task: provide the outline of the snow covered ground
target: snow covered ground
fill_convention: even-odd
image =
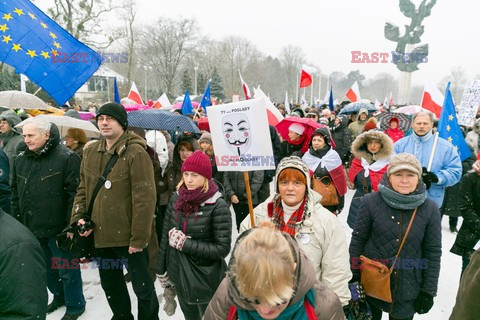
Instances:
[[[450,232],[448,226],[448,218],[444,217],[442,224],[442,241],[443,251],[438,294],[434,301],[434,305],[431,311],[424,315],[416,315],[414,319],[428,319],[445,320],[449,318],[452,309],[455,303],[455,299],[458,287],[461,268],[461,257],[460,257],[449,252],[454,242],[456,235]],[[92,319],[99,320],[111,319],[112,315],[105,296],[100,284],[98,270],[91,269],[89,264],[89,268],[82,270],[82,273],[85,297],[87,301],[86,312],[79,318],[86,320]],[[179,306],[177,306],[176,314],[169,318],[163,311],[164,302],[161,295],[163,291],[157,280],[155,284],[157,294],[161,302],[160,307],[160,319],[164,319],[183,320],[184,318]],[[345,229],[349,243],[351,235],[351,230],[346,223],[348,210],[339,215],[341,222]],[[65,314],[65,307],[63,307],[46,317],[49,320],[59,320]],[[130,295],[132,302],[132,312],[136,317],[137,303],[131,284],[128,284]],[[345,207],[348,208],[354,191],[349,191],[347,195],[346,203]],[[233,241],[237,236],[236,228],[234,228],[234,232]],[[389,319],[385,313],[383,319]],[[459,221],[459,228],[461,221]]]

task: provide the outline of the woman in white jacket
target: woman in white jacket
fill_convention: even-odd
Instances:
[[[256,207],[254,211],[256,225],[266,220],[271,220],[279,230],[286,232],[294,237],[314,265],[317,278],[335,292],[339,297],[343,306],[347,305],[351,296],[348,286],[348,282],[352,276],[350,269],[348,248],[344,230],[337,217],[333,215],[320,204],[321,196],[310,188],[310,179],[308,167],[299,157],[294,156],[282,159],[276,172],[276,193],[263,203]],[[247,216],[240,226],[240,233],[251,228],[250,217]]]

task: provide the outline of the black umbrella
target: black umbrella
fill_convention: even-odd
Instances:
[[[379,110],[372,104],[363,102],[354,102],[347,105],[340,111],[339,115],[345,114],[349,114],[358,113],[362,108],[367,110],[369,112],[374,112]]]
[[[161,130],[184,131],[188,132],[199,133],[200,131],[195,123],[190,118],[176,113],[163,110],[153,109],[149,109],[145,110],[132,111],[128,113],[128,118],[129,126],[138,127],[150,130]]]
[[[399,129],[405,132],[410,128],[411,122],[409,116],[405,114],[399,113],[382,112],[375,116],[380,124],[380,129],[382,130],[386,130],[390,127],[389,126],[390,119],[394,117],[398,119],[399,121]]]

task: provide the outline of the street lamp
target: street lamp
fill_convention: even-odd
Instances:
[[[194,92],[196,96],[197,94],[197,73],[198,67],[196,64],[194,67]]]

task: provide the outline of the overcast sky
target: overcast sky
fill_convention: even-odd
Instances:
[[[252,0],[233,1],[225,0],[175,0],[171,1],[145,0],[137,0],[138,23],[151,23],[162,17],[185,17],[197,19],[202,33],[219,40],[228,35],[236,35],[245,37],[255,44],[260,51],[277,57],[282,47],[290,44],[300,46],[306,54],[307,60],[319,66],[324,75],[336,70],[347,73],[351,70],[358,69],[369,78],[381,72],[387,72],[398,78],[399,72],[393,63],[363,64],[352,64],[351,51],[374,52],[389,52],[395,49],[396,44],[384,38],[384,26],[387,21],[400,26],[410,23],[410,19],[405,17],[399,10],[399,0],[373,0],[365,1],[343,0],[332,1],[320,0],[280,1]],[[424,19],[425,32],[421,39],[421,44],[429,43],[428,62],[419,66],[420,70],[414,73],[412,80],[414,84],[422,84],[427,80],[438,82],[451,71],[452,67],[463,66],[469,79],[479,74],[480,45],[478,41],[480,2],[473,0],[437,0],[430,16]],[[47,1],[36,1],[43,10]],[[413,0],[417,6],[421,1]]]

